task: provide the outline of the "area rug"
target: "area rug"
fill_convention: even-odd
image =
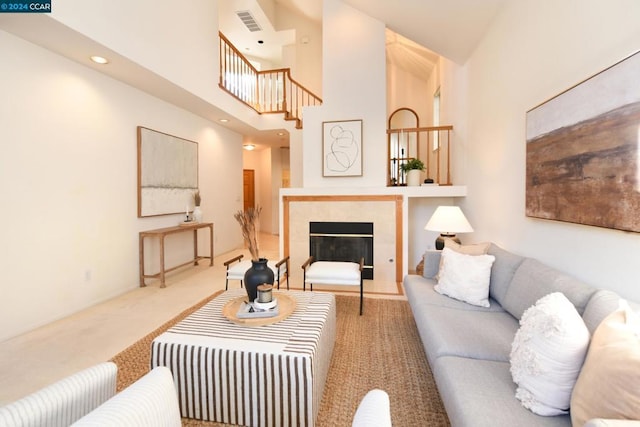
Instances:
[[[365,298],[364,315],[358,316],[359,297],[337,295],[337,336],[329,372],[316,424],[320,427],[350,426],[357,407],[363,396],[373,388],[383,389],[390,395],[392,420],[394,426],[448,426],[449,422],[427,361],[409,305],[406,301]],[[114,357],[112,361],[118,365],[118,390],[123,389],[148,372],[150,364],[150,349],[152,340],[168,328],[205,304],[218,294],[214,294],[177,316]],[[183,426],[224,426],[224,424],[183,418]]]

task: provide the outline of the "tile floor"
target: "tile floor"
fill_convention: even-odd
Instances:
[[[239,249],[215,257],[213,267],[202,261],[198,267],[186,267],[169,274],[166,281],[167,287],[161,290],[157,282],[150,282],[146,288],[139,288],[27,333],[0,343],[0,406],[10,402],[77,371],[109,359],[174,316],[215,292],[225,288],[225,272],[224,261],[240,253],[250,256],[247,250]],[[397,298],[405,299],[404,295],[398,295],[398,284],[366,281],[365,285],[370,297]],[[278,236],[261,234],[260,239],[261,254],[270,259],[278,259]],[[291,282],[291,288],[301,288],[301,283]],[[231,281],[229,287],[237,287],[240,283]],[[348,293],[357,296],[357,287]],[[291,265],[291,270],[301,267]]]

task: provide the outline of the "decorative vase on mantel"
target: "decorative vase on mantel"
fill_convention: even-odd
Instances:
[[[256,261],[252,260],[252,266],[245,272],[244,279],[244,285],[250,302],[254,302],[257,297],[257,287],[264,283],[273,285],[274,281],[274,272],[267,265],[268,260],[265,258],[260,258]]]

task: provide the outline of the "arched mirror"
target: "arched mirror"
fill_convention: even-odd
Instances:
[[[388,125],[388,186],[406,185],[406,180],[405,175],[401,170],[401,166],[409,160],[415,158],[419,158],[419,118],[416,112],[409,108],[399,108],[389,116]]]

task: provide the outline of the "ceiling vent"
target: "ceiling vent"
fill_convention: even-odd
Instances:
[[[262,29],[253,16],[250,11],[237,11],[236,14],[249,30],[251,32],[261,31]]]

